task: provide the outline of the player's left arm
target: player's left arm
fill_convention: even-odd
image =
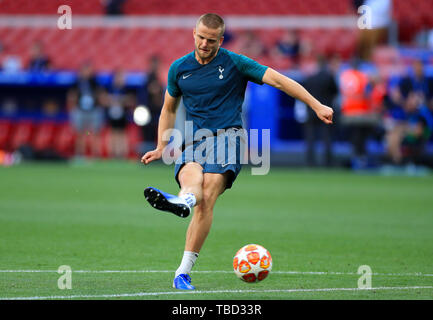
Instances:
[[[319,119],[321,119],[324,123],[328,124],[332,124],[333,114],[333,109],[329,107],[322,104],[315,98],[301,85],[297,82],[287,77],[276,71],[271,68],[267,68],[264,74],[262,79],[263,83],[270,85],[303,102],[312,108],[315,112]]]

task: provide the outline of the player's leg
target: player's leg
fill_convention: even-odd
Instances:
[[[173,286],[178,289],[191,290],[195,289],[191,284],[191,280],[189,274],[208,235],[210,230],[213,218],[213,209],[219,195],[225,190],[229,174],[228,172],[222,174],[216,173],[203,173],[202,197],[201,202],[195,207],[193,216],[191,220],[187,231],[184,254],[180,265],[176,271]],[[182,186],[182,180],[180,180]]]
[[[78,157],[84,157],[86,152],[86,134],[83,132],[77,132],[75,144],[75,156]]]
[[[395,126],[386,133],[387,151],[388,155],[391,159],[394,165],[395,164],[400,164],[402,160],[401,143],[402,142],[405,130],[405,126],[401,124],[396,124]]]
[[[101,155],[101,141],[100,134],[99,132],[95,132],[93,133],[89,133],[91,145],[92,158],[99,158]]]
[[[91,140],[91,144],[92,156],[97,158],[101,156],[101,141],[102,143],[101,135],[101,131],[104,125],[104,115],[101,108],[100,107],[96,107],[96,109],[92,110],[90,114],[88,115],[91,129],[90,136]]]
[[[204,173],[203,177],[203,197],[201,202],[195,207],[193,216],[188,227],[186,239],[185,250],[188,251],[199,252],[209,232],[212,223],[214,206],[218,197],[225,189],[229,172],[223,174],[213,173]]]
[[[181,188],[179,195],[181,197],[189,194],[193,194],[195,198],[195,205],[197,205],[201,202],[202,198],[203,178],[203,167],[199,164],[195,162],[189,162],[184,165],[180,170],[178,174],[178,178]]]
[[[242,141],[243,133],[236,130],[230,130],[225,134],[220,136],[214,140],[213,152],[209,157],[214,157],[214,163],[207,163],[204,170],[202,192],[202,201],[195,207],[194,214],[191,220],[187,233],[185,251],[198,253],[200,250],[209,232],[212,223],[213,215],[213,209],[218,196],[223,193],[226,188],[230,188],[241,168],[240,160],[241,160]],[[218,157],[219,154],[225,156],[220,159]]]
[[[179,196],[172,195],[153,187],[149,187],[144,190],[144,195],[147,201],[155,208],[163,211],[167,211],[184,218],[188,216],[191,213],[192,209],[197,203],[201,201],[202,195],[203,169],[200,164],[193,162],[188,162],[180,167],[177,176],[181,189]]]
[[[85,124],[86,126],[85,116],[82,110],[75,108],[75,109],[71,111],[70,118],[72,126],[76,132],[76,136],[74,148],[74,156],[77,157],[84,157],[85,155],[85,137],[86,139],[85,130]]]

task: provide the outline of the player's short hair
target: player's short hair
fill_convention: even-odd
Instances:
[[[197,28],[200,23],[204,23],[202,24],[207,27],[212,29],[216,29],[220,28],[221,31],[220,36],[223,36],[225,31],[225,25],[224,21],[219,15],[212,13],[206,13],[208,14],[204,14],[197,20],[196,27]]]

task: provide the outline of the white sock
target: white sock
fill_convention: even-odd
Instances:
[[[180,198],[184,200],[190,208],[194,207],[196,203],[196,198],[194,194],[192,193],[187,193],[180,196]]]
[[[180,274],[188,274],[192,271],[191,270],[195,263],[196,259],[197,259],[199,254],[194,252],[188,251],[184,251],[184,254],[180,265],[176,271],[175,273],[175,277],[179,275]]]

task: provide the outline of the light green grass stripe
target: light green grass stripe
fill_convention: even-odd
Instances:
[[[158,292],[141,292],[135,293],[113,294],[89,295],[54,296],[44,296],[22,297],[15,297],[11,298],[5,297],[0,297],[0,300],[49,300],[72,299],[95,298],[120,298],[153,296],[166,295],[193,294],[208,294],[231,293],[286,293],[309,292],[325,292],[348,291],[367,291],[390,290],[403,290],[426,289],[433,289],[433,286],[411,286],[409,287],[380,287],[360,289],[361,288],[328,288],[306,289],[280,289],[258,290],[220,290],[198,291],[180,291]]]

